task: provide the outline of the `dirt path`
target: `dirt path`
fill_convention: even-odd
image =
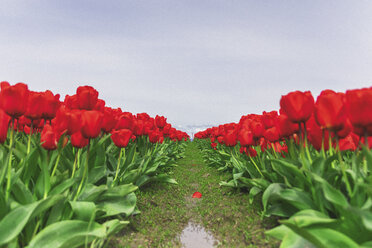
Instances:
[[[198,224],[211,232],[217,241],[213,243],[219,247],[278,247],[277,243],[264,236],[265,227],[270,227],[269,223],[262,223],[258,214],[259,207],[249,204],[247,194],[231,190],[231,189],[219,186],[219,182],[227,179],[228,174],[219,172],[214,168],[209,167],[204,164],[201,153],[195,143],[190,143],[186,149],[184,158],[178,161],[178,165],[170,172],[179,185],[160,184],[154,184],[147,188],[143,188],[138,194],[138,208],[142,213],[131,218],[131,224],[123,232],[116,236],[110,246],[115,247],[182,247],[180,235],[190,222]],[[199,199],[190,197],[196,191],[201,192],[203,196]]]

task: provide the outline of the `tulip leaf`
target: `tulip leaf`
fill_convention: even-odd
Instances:
[[[102,211],[106,213],[101,218],[105,217],[112,216],[120,214],[124,214],[128,217],[134,210],[136,205],[136,201],[137,199],[135,194],[133,193],[129,193],[131,194],[124,196],[126,197],[114,197],[106,200],[102,202],[97,205],[97,208]]]
[[[93,202],[75,201],[71,201],[68,203],[70,203],[72,210],[74,213],[76,217],[76,219],[80,220],[87,221],[89,222],[92,217],[93,216],[94,216],[96,210],[96,206]]]
[[[0,245],[6,244],[13,240],[23,229],[30,219],[38,215],[47,209],[63,198],[63,196],[52,196],[52,197],[25,205],[22,205],[14,209],[5,216],[0,222]]]
[[[86,221],[76,220],[67,220],[58,222],[48,226],[45,228],[33,238],[27,248],[71,248],[78,247],[82,245],[86,242],[90,242],[96,238],[104,238],[106,235],[106,229],[104,226],[94,222],[90,223]]]

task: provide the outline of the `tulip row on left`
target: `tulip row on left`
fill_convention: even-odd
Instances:
[[[135,115],[105,106],[105,102],[98,98],[98,92],[91,86],[80,86],[74,95],[68,96],[61,102],[58,94],[54,95],[51,91],[39,92],[29,91],[28,86],[22,83],[11,85],[6,82],[1,82],[0,101],[0,176],[0,246],[27,247],[62,247],[67,244],[71,247],[77,247],[85,243],[97,247],[104,245],[108,238],[129,223],[124,219],[136,212],[136,200],[135,191],[140,187],[154,181],[177,183],[162,171],[173,164],[181,156],[188,138],[187,134],[174,128],[161,116],[151,117],[145,113]],[[58,230],[59,236],[54,235]]]

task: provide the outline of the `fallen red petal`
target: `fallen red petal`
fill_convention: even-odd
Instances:
[[[195,192],[192,197],[193,198],[201,198],[202,196],[203,195],[199,192]]]

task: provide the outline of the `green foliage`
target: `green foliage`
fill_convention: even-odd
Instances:
[[[92,247],[102,247],[110,236],[121,230],[128,223],[127,218],[136,212],[136,192],[141,187],[147,184],[158,181],[172,183],[176,183],[167,173],[169,168],[174,166],[176,159],[181,157],[185,147],[185,142],[173,142],[167,139],[161,144],[151,144],[146,137],[140,137],[121,150],[112,143],[109,134],[90,141],[89,146],[78,150],[69,143],[64,147],[61,141],[56,150],[52,151],[47,151],[40,147],[39,134],[33,134],[31,141],[31,146],[28,153],[27,141],[28,137],[22,133],[16,133],[12,150],[8,141],[0,147],[0,247],[78,247],[85,244],[91,243]],[[6,167],[11,164],[10,170]],[[118,162],[120,151],[122,153]]]
[[[370,172],[372,164],[372,152],[365,147],[354,152],[348,151],[336,151],[321,153],[308,146],[309,153],[306,157],[301,146],[287,141],[289,153],[285,153],[281,156],[271,149],[261,151],[260,147],[256,147],[257,157],[252,157],[239,153],[239,145],[232,148],[218,145],[216,150],[211,148],[208,140],[197,140],[199,148],[203,151],[205,161],[211,166],[231,173],[231,181],[221,182],[221,185],[239,188],[247,188],[249,192],[249,198],[251,202],[257,195],[261,195],[263,210],[262,216],[279,216],[281,225],[267,232],[274,237],[282,240],[281,247],[371,247],[372,241],[372,176]]]

